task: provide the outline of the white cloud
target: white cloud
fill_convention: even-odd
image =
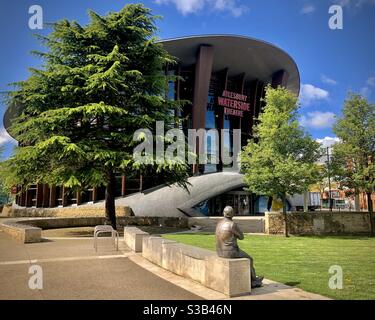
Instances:
[[[316,139],[317,142],[321,144],[321,146],[325,148],[333,146],[335,144],[340,142],[340,139],[337,137],[331,137],[327,136],[321,139]]]
[[[323,154],[322,155],[317,162],[321,164],[322,164],[326,163],[327,159],[327,151],[329,155],[332,156],[333,152],[332,146],[340,142],[340,139],[336,137],[329,137],[327,136],[321,139],[316,139],[317,142],[320,143],[322,150]],[[327,146],[329,149],[327,150]]]
[[[365,86],[361,88],[360,91],[360,95],[361,95],[366,98],[370,96],[368,95],[370,95],[372,91],[368,86]]]
[[[305,4],[301,10],[300,13],[303,14],[310,14],[314,12],[315,11],[315,7],[311,4]]]
[[[300,123],[302,126],[316,129],[329,128],[334,124],[335,120],[335,114],[332,112],[328,112],[314,111],[312,112],[308,112],[306,117],[306,115],[301,116],[300,121]]]
[[[0,146],[4,145],[4,144],[9,142],[14,143],[16,143],[16,139],[15,141],[7,132],[4,128],[1,128],[0,131]]]
[[[238,17],[242,15],[248,11],[248,7],[239,3],[238,0],[155,0],[155,3],[160,5],[163,4],[170,4],[175,5],[176,9],[184,15],[187,15],[193,13],[197,13],[205,9],[210,10],[221,12],[226,12],[230,13],[233,17]]]
[[[301,103],[307,105],[309,105],[312,101],[321,100],[327,100],[329,96],[329,92],[323,89],[314,86],[310,84],[302,84],[299,98]]]
[[[237,1],[238,0],[213,0],[214,5],[214,9],[220,11],[227,11],[231,13],[234,17],[238,17],[242,15],[248,11],[248,7],[244,5],[240,5]],[[208,5],[209,3],[213,1],[209,1],[208,0]]]
[[[339,5],[343,7],[347,7],[352,6],[355,2],[356,4],[359,0],[341,0],[337,1],[332,1],[336,3],[333,3]],[[357,4],[356,5],[357,7]]]
[[[333,79],[328,77],[325,75],[321,75],[321,81],[326,84],[335,85],[337,84],[337,81]]]
[[[204,4],[204,1],[198,0],[155,0],[156,4],[169,4],[171,3],[175,5],[178,11],[179,11],[184,15],[185,15],[199,11],[203,8]]]
[[[375,76],[371,76],[366,80],[366,84],[362,87],[360,88],[359,92],[363,97],[368,98],[371,94],[373,92],[373,88],[375,88]]]
[[[338,1],[336,0],[331,1],[335,4],[342,5],[340,6],[347,7],[361,7],[365,5],[373,5],[375,4],[375,0],[340,0]]]
[[[370,86],[375,87],[375,76],[371,76],[373,77],[369,77],[366,82],[368,86],[369,85]]]

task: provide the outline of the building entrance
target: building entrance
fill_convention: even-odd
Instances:
[[[232,206],[235,215],[239,216],[250,215],[250,194],[244,191],[233,191],[227,193],[223,195],[223,203],[224,207],[223,206],[220,211],[221,213],[224,208],[227,205]]]
[[[202,213],[207,216],[222,216],[223,209],[227,206],[233,206],[235,216],[247,216],[252,215],[252,207],[251,203],[252,195],[248,192],[242,190],[240,191],[231,191],[215,197],[204,201],[195,206],[194,208]]]

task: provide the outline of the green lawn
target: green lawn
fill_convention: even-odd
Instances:
[[[240,247],[254,258],[257,274],[262,275],[269,279],[301,288],[307,291],[321,294],[336,299],[375,299],[375,239],[363,236],[298,237],[266,236],[246,235],[244,240],[239,242]],[[210,234],[169,234],[164,237],[188,244],[212,250],[215,248],[214,235]],[[329,278],[332,276],[328,271],[331,265],[338,265],[342,267],[344,280],[343,289],[331,290],[328,285]]]

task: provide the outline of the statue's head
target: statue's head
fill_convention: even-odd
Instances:
[[[230,206],[226,206],[224,209],[223,213],[224,217],[229,218],[233,218],[233,208]]]

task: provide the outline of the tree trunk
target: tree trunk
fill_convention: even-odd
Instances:
[[[288,222],[286,206],[286,194],[283,194],[282,196],[283,208],[284,224],[284,231],[285,237],[289,237]]]
[[[374,223],[373,210],[373,206],[371,196],[372,194],[368,192],[367,193],[367,199],[368,209],[370,217],[371,235],[374,236]]]
[[[305,191],[303,196],[304,196],[303,210],[304,212],[308,212],[308,205],[309,191]]]
[[[109,170],[108,174],[108,178],[106,187],[105,196],[105,210],[106,224],[110,224],[116,231],[116,222],[115,201],[115,192],[116,182],[115,175],[112,170]]]
[[[355,189],[355,211],[361,211],[360,204],[359,193],[357,189]]]

